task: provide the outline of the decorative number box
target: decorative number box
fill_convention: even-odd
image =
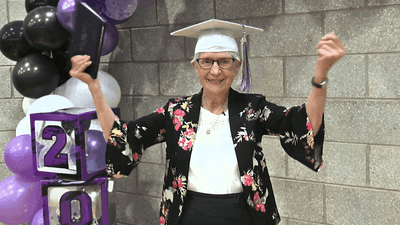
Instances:
[[[72,108],[48,113],[38,113],[30,115],[31,125],[32,151],[33,156],[34,174],[40,176],[51,178],[57,175],[62,179],[71,179],[84,181],[100,174],[105,173],[106,166],[105,159],[106,144],[101,127],[97,119],[97,115],[94,108]],[[113,108],[113,113],[119,116],[120,112],[119,108]]]
[[[44,225],[109,225],[108,198],[107,186],[108,182],[106,177],[98,177],[88,181],[76,181],[54,180],[41,180],[42,189],[44,220]]]

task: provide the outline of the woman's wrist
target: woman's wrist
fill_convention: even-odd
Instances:
[[[98,79],[94,79],[89,83],[87,84],[90,91],[93,92],[91,91],[96,91],[100,89],[101,87],[100,83]]]

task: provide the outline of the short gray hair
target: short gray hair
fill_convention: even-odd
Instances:
[[[241,61],[241,59],[240,55],[236,52],[230,51],[226,51],[228,52],[224,52],[222,53],[226,53],[228,54],[233,58],[238,61]],[[191,61],[191,63],[196,62],[197,64],[197,61],[200,57],[201,53],[204,53],[202,52],[198,52],[200,53],[196,53]]]

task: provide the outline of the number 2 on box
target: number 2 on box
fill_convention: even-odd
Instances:
[[[68,170],[68,155],[66,154],[61,153],[61,152],[64,148],[66,144],[66,135],[64,131],[61,127],[55,126],[48,126],[44,128],[43,132],[43,136],[42,138],[46,140],[52,140],[52,136],[56,136],[56,140],[55,142],[47,152],[44,156],[44,165],[48,167],[67,168]]]

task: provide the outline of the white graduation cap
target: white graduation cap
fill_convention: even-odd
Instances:
[[[238,46],[235,40],[237,38],[242,37],[241,41],[242,69],[242,76],[238,83],[240,86],[239,90],[250,92],[252,87],[250,70],[248,60],[246,39],[246,35],[263,32],[263,29],[231,22],[215,19],[212,19],[172,32],[171,35],[176,36],[183,36],[187,37],[198,38],[194,54],[202,52],[234,52],[239,53]]]
[[[231,51],[239,53],[237,44],[235,39],[243,36],[245,31],[246,36],[248,34],[259,33],[263,31],[263,29],[231,22],[215,19],[211,19],[182,29],[181,29],[171,33],[171,35],[176,36],[183,36],[187,37],[198,38],[195,50],[195,54],[201,52],[222,52]]]

